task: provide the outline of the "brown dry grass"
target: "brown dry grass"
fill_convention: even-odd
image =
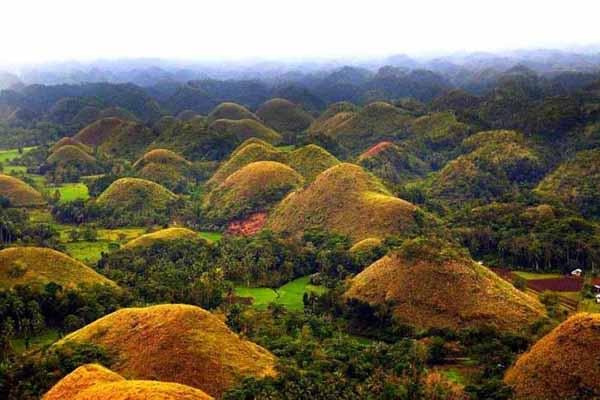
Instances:
[[[166,241],[182,239],[191,239],[198,238],[198,234],[190,229],[173,227],[164,229],[154,232],[142,235],[126,243],[123,247],[126,248],[130,248],[144,246],[150,246],[158,241]]]
[[[231,102],[223,102],[214,108],[208,117],[210,121],[220,120],[218,119],[237,120],[248,119],[259,120],[259,118],[245,107],[239,104]]]
[[[110,137],[114,130],[126,122],[119,118],[109,117],[111,118],[105,118],[98,120],[79,131],[73,138],[75,140],[86,145],[94,147],[98,146]]]
[[[505,382],[514,388],[516,399],[525,400],[558,400],[574,398],[578,395],[582,396],[585,392],[590,399],[600,397],[600,314],[581,313],[571,317],[541,339],[526,353],[520,357],[512,368],[506,373]]]
[[[427,251],[417,251],[416,258],[409,257],[399,252],[384,256],[356,276],[352,281],[345,297],[354,298],[373,304],[391,304],[394,314],[402,321],[423,328],[437,327],[459,329],[474,327],[493,326],[502,331],[520,331],[545,314],[544,308],[537,299],[516,289],[489,270],[467,257],[448,257],[442,260],[427,256]],[[431,250],[444,254],[436,245]]]
[[[2,174],[0,174],[0,195],[8,199],[13,207],[27,207],[44,205],[46,203],[41,194],[28,184],[14,177]]]
[[[80,392],[92,386],[115,382],[124,381],[123,377],[98,364],[87,364],[79,367],[63,378],[48,391],[42,398],[42,400],[58,400],[73,399]]]
[[[267,227],[275,231],[297,235],[312,228],[319,228],[350,236],[355,242],[368,238],[377,238],[382,239],[389,235],[404,233],[414,227],[414,215],[416,207],[410,203],[390,195],[379,181],[356,165],[344,163],[331,167],[316,177],[314,182],[305,188],[292,193],[281,202],[271,215]]]
[[[180,383],[200,389],[216,397],[220,396],[225,390],[238,382],[242,378],[251,376],[261,377],[274,375],[275,357],[262,347],[241,338],[230,330],[221,320],[209,312],[195,306],[170,304],[141,308],[125,308],[104,317],[69,335],[55,345],[59,346],[69,341],[80,342],[90,342],[104,347],[116,357],[111,369],[127,378],[156,380]]]
[[[10,288],[16,285],[30,285],[38,288],[48,283],[53,282],[65,287],[75,287],[80,284],[94,284],[99,283],[115,285],[112,281],[99,274],[89,267],[67,255],[51,249],[34,247],[12,247],[0,251],[0,288]]]
[[[213,398],[201,391],[184,385],[166,382],[126,380],[121,376],[98,364],[86,364],[76,369],[60,381],[43,396],[42,400],[127,400],[209,400]]]
[[[103,206],[118,208],[130,209],[137,212],[142,212],[149,209],[165,207],[168,202],[176,199],[176,195],[162,186],[154,182],[142,179],[134,178],[121,178],[111,184],[97,199],[97,203]]]
[[[88,153],[83,150],[78,146],[74,145],[63,145],[51,154],[47,159],[47,164],[66,164],[72,162],[78,162],[83,164],[92,165],[96,165],[96,159]]]
[[[71,137],[63,137],[58,141],[50,148],[50,152],[53,153],[57,151],[60,147],[68,145],[76,146],[87,153],[90,154],[92,153],[92,149],[88,146],[87,146],[75,139]]]

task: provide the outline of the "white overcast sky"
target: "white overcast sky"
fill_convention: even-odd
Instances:
[[[52,61],[153,57],[189,60],[201,59],[234,60],[253,58],[282,59],[313,57],[323,58],[373,56],[403,53],[412,55],[466,51],[491,51],[511,49],[548,47],[559,48],[600,43],[600,1],[596,0],[505,0],[501,1],[477,0],[346,1],[330,0],[202,0],[137,1],[133,0],[1,0],[0,5],[0,65]]]

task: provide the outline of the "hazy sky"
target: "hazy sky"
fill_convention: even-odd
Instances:
[[[452,0],[438,1],[426,0],[396,1],[366,0],[362,1],[314,0],[203,0],[136,1],[132,0],[3,0],[0,4],[0,64],[11,64],[46,61],[152,57],[184,59],[213,59],[280,58],[370,56],[404,53],[415,55],[442,52],[493,50],[539,47],[568,47],[572,45],[596,44],[600,42],[600,2],[596,0],[543,1],[525,0]]]

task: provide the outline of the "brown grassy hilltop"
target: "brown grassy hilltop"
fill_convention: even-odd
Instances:
[[[130,381],[104,367],[97,364],[87,364],[79,367],[61,380],[43,396],[42,400],[174,400],[209,400],[213,398],[202,391],[188,386],[173,383],[154,381]]]
[[[141,308],[130,308],[122,309],[106,316],[67,336],[55,345],[60,346],[68,342],[87,342],[102,346],[115,356],[111,369],[129,379],[151,379],[184,384],[200,389],[213,396],[218,397],[227,389],[245,377],[261,377],[274,375],[275,357],[262,347],[241,338],[230,330],[221,320],[209,312],[195,306],[187,305],[168,304]]]
[[[246,119],[259,120],[259,118],[245,107],[239,104],[231,102],[223,102],[214,108],[212,112],[208,115],[209,121],[215,121],[220,119],[233,120],[241,120]]]
[[[292,193],[275,208],[267,224],[268,228],[278,232],[285,232],[296,235],[312,228],[321,228],[334,232],[350,236],[355,242],[371,237],[381,239],[388,235],[405,233],[414,227],[414,215],[416,207],[410,203],[390,195],[377,179],[370,175],[357,165],[343,163],[332,167],[323,172],[307,187]]]
[[[518,290],[485,267],[474,262],[471,258],[434,241],[418,238],[406,242],[398,252],[387,255],[377,261],[356,276],[352,281],[346,294],[346,298],[355,298],[371,304],[383,304],[390,303],[393,311],[400,321],[414,325],[420,328],[445,328],[460,329],[474,327],[493,326],[500,330],[515,332],[525,328],[546,314],[538,299]]]
[[[77,133],[73,138],[78,141],[88,146],[97,147],[100,152],[113,157],[119,157],[133,159],[137,157],[156,139],[156,135],[152,130],[140,122],[111,117],[98,120],[87,126]]]
[[[185,187],[186,183],[190,182],[192,164],[182,156],[170,150],[164,149],[155,149],[146,153],[134,163],[133,167],[137,172],[137,177],[143,179],[155,182],[166,187],[170,190],[176,190],[179,188]]]
[[[519,400],[558,400],[576,398],[580,399],[587,398],[591,399],[600,397],[600,314],[581,313],[573,316],[561,324],[541,339],[526,353],[519,358],[513,367],[508,370],[505,377],[505,382],[515,390],[515,398]]]
[[[279,132],[300,132],[308,128],[313,121],[313,117],[305,111],[299,106],[285,99],[279,98],[274,98],[262,104],[259,108],[256,113],[262,120],[267,125]]]
[[[150,233],[142,235],[126,243],[123,247],[126,248],[141,247],[150,246],[158,241],[166,241],[182,239],[193,239],[198,238],[198,234],[190,229],[184,228],[173,227],[160,230]]]
[[[44,205],[46,203],[41,194],[28,184],[14,177],[2,174],[0,174],[0,196],[7,198],[10,202],[11,206],[18,207],[28,207]]]
[[[205,205],[208,217],[218,220],[229,220],[246,216],[250,212],[263,211],[282,199],[286,194],[304,183],[304,178],[293,169],[282,163],[271,161],[258,161],[246,165],[232,174],[208,194]]]
[[[109,208],[129,210],[133,212],[142,213],[149,210],[164,208],[171,201],[175,200],[177,196],[162,186],[152,181],[136,178],[121,178],[112,183],[97,199],[98,204]]]
[[[163,149],[157,148],[147,152],[140,158],[134,163],[133,167],[137,169],[151,163],[164,164],[171,165],[177,167],[188,167],[192,164],[183,157],[175,152],[167,149]]]
[[[0,251],[0,288],[10,288],[16,285],[30,285],[38,288],[48,283],[53,282],[65,287],[75,287],[80,284],[93,284],[100,283],[114,285],[114,283],[87,266],[63,253],[48,248],[30,247],[12,247]]]
[[[71,137],[64,137],[59,140],[51,147],[50,148],[50,152],[53,153],[57,151],[60,148],[67,145],[71,146],[75,146],[79,148],[89,154],[93,151],[92,150],[89,146],[87,146],[75,139]]]
[[[242,142],[253,137],[275,144],[281,142],[282,138],[281,134],[270,128],[264,125],[257,120],[245,118],[247,119],[234,120],[230,119],[219,119],[210,124],[209,128],[215,131],[234,135],[238,141]]]
[[[76,141],[89,146],[96,147],[100,145],[111,136],[114,130],[126,122],[122,119],[113,117],[108,118],[104,118],[96,121],[80,130],[73,138]]]
[[[210,188],[222,183],[229,176],[243,167],[251,163],[259,161],[275,161],[287,165],[299,173],[309,182],[315,179],[317,175],[332,166],[339,164],[339,160],[321,147],[312,144],[298,148],[290,152],[286,152],[279,149],[266,142],[256,138],[251,138],[244,142],[234,150],[227,161],[223,163],[207,183]]]
[[[85,151],[80,147],[75,145],[63,145],[51,154],[47,159],[47,164],[62,164],[77,163],[82,165],[91,167],[96,166],[97,162],[95,158]]]

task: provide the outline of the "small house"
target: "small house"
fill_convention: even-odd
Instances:
[[[571,276],[581,277],[579,276],[581,276],[583,272],[582,270],[578,268],[579,269],[575,269],[571,271]]]

